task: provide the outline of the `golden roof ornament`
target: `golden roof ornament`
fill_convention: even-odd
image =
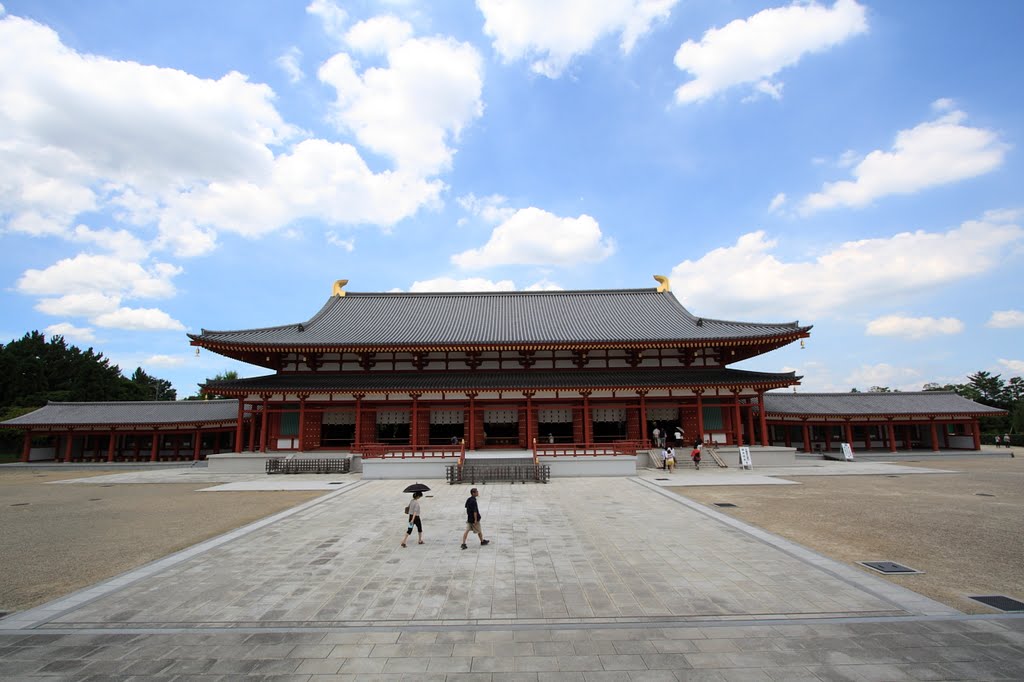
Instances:
[[[669,278],[665,276],[661,275],[653,275],[654,279],[660,283],[657,289],[658,293],[671,292],[670,282]]]
[[[344,290],[344,286],[350,281],[346,279],[339,279],[334,282],[332,291],[332,295],[335,296],[343,297],[347,294]]]

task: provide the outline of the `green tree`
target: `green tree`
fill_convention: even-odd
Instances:
[[[176,392],[170,381],[151,376],[144,371],[141,367],[138,367],[132,375],[130,381],[134,384],[140,387],[145,395],[144,400],[150,400],[173,401],[177,399]]]
[[[188,398],[190,400],[197,400],[213,398],[221,398],[225,396],[214,394],[208,394],[204,395],[202,391],[203,387],[208,383],[224,381],[233,381],[239,379],[238,371],[233,370],[226,370],[206,379],[203,383],[199,384],[196,394]]]

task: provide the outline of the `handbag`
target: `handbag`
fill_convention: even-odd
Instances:
[[[405,515],[406,514],[409,514],[409,506],[406,506],[404,510]]]

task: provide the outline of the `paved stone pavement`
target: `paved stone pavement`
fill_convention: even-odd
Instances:
[[[706,508],[639,478],[625,479],[556,479],[548,485],[480,485],[484,532],[493,542],[484,548],[471,536],[468,550],[459,549],[467,486],[450,487],[436,481],[423,506],[426,544],[400,549],[406,482],[346,480],[337,491],[62,599],[0,620],[0,679],[208,679],[371,680],[893,680],[1024,679],[1024,617],[964,615],[856,568],[844,565]]]

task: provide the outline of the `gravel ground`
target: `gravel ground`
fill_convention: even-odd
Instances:
[[[323,494],[323,492],[233,492],[201,493],[196,491],[213,483],[185,484],[44,485],[48,481],[97,476],[112,471],[63,471],[12,470],[0,473],[0,612],[19,611],[41,604]]]
[[[883,476],[870,475],[786,477],[802,484],[781,486],[736,486],[672,488],[676,493],[710,506],[719,501],[737,504],[736,508],[713,508],[844,562],[890,560],[924,572],[920,575],[884,576],[893,582],[967,613],[991,613],[995,611],[967,597],[1002,594],[1024,601],[1024,457],[979,457],[899,462],[906,465],[957,471],[951,474]]]

